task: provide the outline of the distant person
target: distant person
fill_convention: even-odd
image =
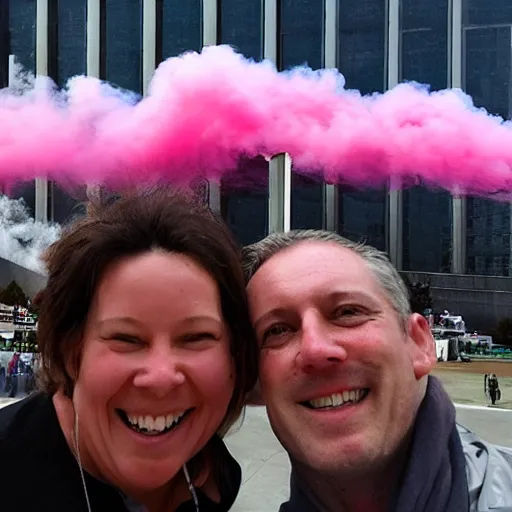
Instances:
[[[90,208],[88,214],[63,232],[60,239],[49,248],[45,260],[48,270],[47,285],[38,298],[40,310],[38,340],[40,348],[42,391],[0,410],[0,480],[3,484],[0,510],[9,512],[227,512],[233,504],[241,485],[241,468],[228,451],[222,437],[240,415],[247,394],[256,381],[258,351],[251,324],[239,249],[228,230],[208,209],[174,193],[155,191],[138,196],[127,196],[111,204]]]
[[[8,387],[9,397],[13,398],[17,395],[18,387],[18,378],[20,362],[20,354],[16,351],[8,364],[7,373]]]
[[[486,389],[486,394],[490,400],[492,405],[495,405],[496,401],[501,399],[501,391],[499,387],[499,382],[496,373],[492,373],[490,374],[485,374],[484,381],[485,391]]]
[[[512,511],[512,449],[498,448],[456,424],[455,407],[438,379],[429,375],[436,362],[434,342],[426,318],[411,311],[407,288],[385,254],[372,247],[352,242],[332,232],[308,230],[273,234],[243,250],[251,315],[261,349],[259,384],[273,431],[289,455],[292,469],[290,499],[281,508],[282,512],[461,512]]]

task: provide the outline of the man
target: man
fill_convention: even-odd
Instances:
[[[486,394],[493,405],[495,405],[496,401],[501,399],[501,391],[499,387],[499,382],[497,377],[495,373],[485,374],[484,380],[485,382],[485,388]]]
[[[261,347],[260,386],[273,430],[290,457],[292,472],[290,501],[281,506],[281,511],[376,512],[384,511],[411,512],[512,511],[512,450],[498,448],[484,442],[455,423],[455,409],[438,380],[428,375],[436,362],[434,342],[426,319],[418,314],[411,314],[407,291],[402,280],[385,255],[371,247],[353,243],[333,233],[309,230],[275,234],[243,250],[252,318]]]

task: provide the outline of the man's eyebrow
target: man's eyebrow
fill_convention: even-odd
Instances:
[[[354,290],[343,290],[331,292],[327,297],[331,300],[353,300],[360,301],[368,303],[372,303],[373,305],[378,306],[378,297],[376,297],[372,294],[364,291]]]

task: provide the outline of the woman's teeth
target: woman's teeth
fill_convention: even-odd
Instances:
[[[177,425],[188,411],[183,411],[179,413],[157,416],[155,417],[150,415],[140,416],[128,414],[123,412],[121,416],[124,419],[127,426],[140,433],[148,435],[157,435],[170,430]]]

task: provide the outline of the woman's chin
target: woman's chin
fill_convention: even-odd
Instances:
[[[166,485],[181,471],[182,465],[171,462],[165,463],[165,461],[143,461],[131,462],[128,461],[119,468],[120,472],[117,478],[120,488],[127,494],[132,495],[140,493],[152,492]]]

